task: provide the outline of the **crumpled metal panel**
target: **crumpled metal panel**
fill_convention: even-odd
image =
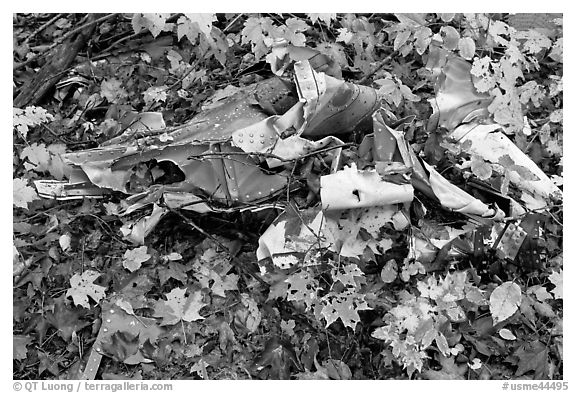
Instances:
[[[469,151],[483,158],[485,160],[497,164],[503,156],[507,156],[513,163],[529,170],[535,178],[525,178],[513,171],[509,172],[510,181],[521,189],[530,193],[536,197],[541,197],[546,198],[553,196],[560,198],[562,197],[562,192],[538,166],[534,161],[527,156],[523,151],[502,132],[502,127],[498,124],[491,124],[469,125],[464,124],[458,127],[450,134],[450,138],[462,144],[466,142],[470,144]]]
[[[134,177],[142,164],[153,165],[170,161],[183,173],[184,180],[164,185],[163,191],[199,195],[230,206],[240,203],[255,202],[271,196],[287,185],[287,176],[262,170],[260,156],[245,154],[254,152],[286,155],[290,160],[331,144],[343,144],[334,136],[317,142],[307,141],[297,135],[319,136],[330,133],[346,133],[352,131],[375,110],[378,104],[375,90],[345,82],[315,71],[307,60],[296,63],[295,83],[276,78],[249,86],[225,100],[223,104],[200,114],[182,126],[158,129],[159,119],[155,116],[142,116],[133,121],[134,130],[130,130],[97,148],[64,154],[62,159],[70,166],[76,183],[90,182],[95,186],[131,194],[141,193],[144,187],[156,185],[152,180],[144,184]],[[280,166],[283,160],[267,158],[269,167]],[[280,138],[285,130],[297,134],[284,140]],[[146,120],[154,124],[147,130]],[[298,147],[294,150],[288,146],[293,143]],[[51,194],[55,194],[56,187],[52,185]],[[91,196],[87,188],[83,195]]]
[[[364,159],[373,160],[376,168],[386,168],[383,164],[392,162],[401,163],[410,170],[412,186],[430,197],[438,200],[446,209],[469,215],[492,219],[503,218],[503,213],[496,207],[491,207],[450,182],[439,174],[434,168],[419,158],[405,140],[403,132],[393,129],[387,125],[383,118],[381,111],[376,111],[373,116],[374,126],[374,135],[364,143],[359,153]],[[386,198],[374,199],[372,203],[384,203]],[[396,165],[394,169],[399,172],[402,168]],[[354,207],[353,203],[348,203],[348,208]],[[329,196],[328,191],[324,195]],[[358,181],[359,186],[363,183]],[[344,208],[340,203],[340,208]]]
[[[437,77],[435,87],[436,97],[430,100],[434,112],[433,119],[437,122],[436,126],[451,130],[463,123],[468,123],[475,119],[482,119],[488,116],[488,107],[492,100],[488,93],[480,93],[475,89],[470,72],[471,64],[464,59],[457,56],[431,43],[429,60],[427,67]]]
[[[296,81],[300,97],[306,99],[306,104],[304,116],[306,121],[300,134],[307,136],[318,136],[342,134],[351,132],[366,120],[366,126],[371,127],[371,116],[380,104],[375,89],[368,87],[346,82],[329,76],[323,73],[317,73],[307,61],[295,63]]]
[[[281,78],[272,78],[252,85],[247,86],[237,93],[226,99],[221,105],[209,110],[201,112],[188,122],[182,125],[175,127],[151,130],[150,134],[157,137],[153,139],[139,138],[137,141],[129,131],[102,144],[102,146],[109,146],[117,144],[146,146],[155,144],[161,146],[175,143],[220,142],[228,140],[232,132],[258,122],[272,115],[285,112],[299,101],[294,84]],[[167,134],[159,141],[157,134]],[[136,134],[146,136],[146,132]]]

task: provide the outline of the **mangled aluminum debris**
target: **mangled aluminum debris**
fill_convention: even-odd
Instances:
[[[131,194],[164,195],[190,193],[227,207],[244,203],[257,203],[269,198],[287,185],[287,174],[266,172],[261,166],[259,156],[245,153],[268,153],[271,166],[278,165],[277,159],[288,160],[331,144],[342,144],[337,138],[330,136],[323,140],[314,142],[299,137],[299,135],[318,136],[334,133],[347,133],[352,131],[371,115],[379,104],[374,89],[352,84],[315,72],[306,60],[297,65],[295,85],[277,78],[259,83],[234,95],[222,105],[198,116],[182,126],[141,131],[146,125],[145,120],[137,119],[135,127],[98,148],[66,154],[62,157],[70,167],[70,185],[64,184],[58,191],[53,183],[35,182],[40,196],[59,198],[83,197],[79,190],[83,185]],[[176,179],[163,179],[164,171],[176,171]],[[293,133],[292,138],[281,139],[282,132]],[[73,187],[76,191],[73,196],[67,191]],[[296,88],[301,100],[296,99]],[[169,202],[179,199],[168,197]],[[83,195],[92,196],[89,190]]]
[[[493,164],[495,170],[516,169],[508,171],[509,181],[528,194],[522,198],[529,210],[546,207],[549,198],[562,199],[562,192],[539,167],[506,136],[503,127],[490,121],[488,117],[488,107],[492,100],[488,94],[476,92],[470,72],[471,64],[441,48],[432,45],[430,58],[427,66],[434,74],[438,75],[435,86],[436,96],[431,102],[434,112],[430,127],[442,127],[450,132],[449,138],[456,142],[461,146],[467,146],[466,150],[469,154],[479,156],[484,160]]]
[[[411,148],[403,139],[403,133],[389,127],[382,118],[383,113],[377,112],[373,115],[373,134],[367,135],[359,148],[359,153],[365,162],[373,162],[373,168],[358,170],[355,165],[321,177],[321,198],[324,211],[348,209],[357,212],[359,207],[399,207],[398,203],[411,202],[414,187],[446,208],[469,216],[479,227],[469,228],[465,231],[452,231],[454,237],[443,240],[425,239],[415,227],[413,231],[409,258],[430,263],[450,255],[469,255],[476,258],[492,247],[501,258],[512,260],[524,253],[527,263],[536,263],[538,256],[535,246],[543,220],[536,219],[514,200],[495,191],[488,190],[503,207],[493,202],[490,206],[449,182],[432,167],[416,156]],[[430,100],[435,112],[428,125],[430,130],[439,127],[452,131],[449,138],[461,144],[468,141],[468,152],[479,156],[489,162],[502,164],[502,157],[506,156],[511,166],[516,165],[529,171],[532,176],[523,178],[519,173],[512,174],[510,181],[520,189],[531,194],[534,199],[523,199],[529,209],[545,206],[548,198],[562,198],[561,192],[534,162],[523,153],[500,130],[502,126],[489,124],[487,109],[491,101],[490,96],[476,92],[472,82],[469,63],[446,52],[432,51],[429,67],[437,74],[436,99]],[[269,248],[269,241],[276,235],[291,239],[282,229],[290,223],[291,216],[280,216],[260,239],[258,254],[260,260],[270,258],[276,267],[286,268],[298,263],[305,263],[315,247],[342,253],[343,248],[333,236],[340,230],[333,230],[331,236],[326,228],[331,219],[324,217],[326,225],[307,225],[300,230],[308,236],[297,235],[294,240]],[[356,233],[348,231],[349,253],[359,257],[366,245]],[[509,221],[505,224],[497,223],[506,216],[524,218],[516,223]],[[308,253],[302,260],[293,248],[307,249]],[[483,237],[486,231],[491,232],[491,236]],[[310,235],[311,228],[316,228],[316,232]],[[489,224],[493,220],[497,220],[495,225]],[[382,219],[381,227],[387,223]]]
[[[277,240],[283,222],[281,216],[260,239],[258,259],[271,258],[277,266],[289,266],[297,260],[294,254],[314,243],[345,256],[356,256],[361,245],[353,227],[342,233],[343,212],[360,217],[380,217],[373,211],[395,212],[395,229],[406,228],[409,222],[406,206],[410,203],[416,190],[437,201],[446,209],[464,214],[477,224],[485,224],[524,212],[514,200],[495,192],[499,200],[515,207],[502,210],[502,205],[484,202],[451,183],[414,153],[400,128],[394,129],[388,125],[374,89],[345,82],[318,70],[318,64],[326,69],[326,60],[319,56],[315,65],[304,59],[294,64],[295,83],[277,78],[259,83],[241,90],[218,106],[204,112],[182,126],[166,128],[160,115],[151,113],[133,114],[127,131],[104,144],[100,148],[66,154],[63,159],[71,166],[68,184],[42,180],[36,183],[41,196],[63,199],[102,195],[113,190],[129,194],[122,215],[152,204],[153,214],[125,229],[125,236],[140,243],[167,210],[158,206],[160,200],[169,207],[187,209],[202,213],[235,209],[284,208],[271,200],[287,187],[293,161],[326,149],[322,156],[330,156],[332,172],[320,178],[321,209],[314,213],[316,233],[307,228],[294,237],[305,240]],[[436,98],[430,101],[435,112],[428,125],[429,130],[441,127],[450,131],[453,140],[471,146],[469,152],[493,163],[500,163],[501,152],[506,151],[512,164],[527,168],[536,179],[510,178],[511,182],[538,198],[562,195],[539,168],[486,119],[491,98],[475,91],[471,80],[469,63],[439,50],[432,50],[428,67],[437,75]],[[357,151],[365,166],[359,167],[353,162],[342,168],[342,141],[337,137],[358,129],[367,134]],[[390,244],[388,239],[363,243],[375,253],[383,253]],[[502,254],[509,258],[517,254],[505,240],[499,242]]]

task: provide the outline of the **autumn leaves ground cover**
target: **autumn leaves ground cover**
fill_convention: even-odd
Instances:
[[[435,126],[431,101],[438,95],[434,68],[428,67],[437,47],[471,63],[470,77],[477,93],[488,96],[487,119],[503,127],[506,136],[560,188],[563,180],[563,28],[561,15],[486,14],[15,14],[13,20],[14,45],[13,218],[14,293],[13,302],[14,379],[78,378],[95,346],[103,355],[96,379],[563,379],[563,232],[561,199],[541,201],[515,184],[519,178],[531,181],[530,170],[510,163],[507,157],[494,164],[446,139],[446,128]],[[253,210],[198,214],[172,209],[138,241],[128,238],[143,220],[155,215],[152,207],[121,216],[125,195],[116,192],[103,198],[61,201],[39,198],[33,180],[66,178],[66,166],[60,154],[95,147],[123,132],[121,118],[132,111],[162,113],[167,126],[179,125],[249,85],[282,72],[290,78],[292,59],[285,46],[313,48],[333,59],[332,69],[341,79],[375,88],[387,114],[397,121],[408,118],[403,134],[413,150],[453,183],[462,186],[474,178],[543,217],[535,245],[538,257],[512,261],[489,249],[476,261],[468,254],[437,257],[445,244],[472,228],[467,218],[418,193],[410,208],[409,226],[399,230],[391,216],[381,226],[355,211],[342,218],[333,238],[340,241],[339,253],[322,247],[302,258],[302,264],[281,270],[270,261],[258,261],[259,237],[272,225],[277,215]],[[295,183],[303,185],[284,201],[301,209],[286,208],[301,223],[318,202],[317,187],[302,174],[319,177],[330,172],[324,156],[318,153],[294,166]],[[361,164],[358,150],[364,134],[349,134],[343,160]],[[63,69],[50,69],[62,44],[77,51]],[[99,336],[111,309],[118,313],[116,332]],[[298,228],[288,226],[280,233],[287,242],[299,243]]]

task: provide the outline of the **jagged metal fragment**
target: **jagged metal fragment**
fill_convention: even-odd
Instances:
[[[342,142],[332,137],[315,143],[296,136],[300,134],[309,136],[351,132],[373,113],[378,104],[374,89],[351,84],[315,71],[306,59],[296,64],[297,70],[295,83],[276,78],[247,87],[227,99],[223,104],[201,114],[182,126],[164,128],[161,119],[151,114],[144,114],[127,119],[131,127],[127,131],[97,148],[65,154],[62,159],[70,166],[70,181],[77,184],[48,185],[38,180],[37,187],[45,191],[42,195],[57,197],[70,197],[69,189],[81,190],[84,185],[91,183],[91,188],[84,188],[84,193],[75,190],[77,196],[91,196],[98,188],[123,192],[127,194],[140,194],[158,185],[154,179],[155,174],[169,165],[180,178],[162,183],[162,192],[178,194],[187,193],[228,206],[261,201],[272,196],[287,185],[287,174],[265,171],[258,156],[245,153],[271,153],[267,161],[270,167],[279,166],[286,160],[296,159],[317,149]],[[158,198],[156,194],[138,198],[152,204]],[[282,140],[282,132],[291,130],[297,134]]]
[[[453,54],[433,43],[430,46],[430,53],[427,67],[436,77],[435,88],[436,96],[430,100],[434,112],[432,118],[433,125],[451,130],[460,124],[475,121],[482,121],[488,117],[488,107],[492,100],[489,94],[478,92],[474,87],[470,71],[472,66],[466,60]]]
[[[365,159],[374,160],[377,169],[390,167],[382,164],[392,162],[401,162],[406,168],[410,169],[412,186],[430,197],[438,200],[447,209],[465,214],[484,218],[495,219],[503,218],[503,213],[496,207],[491,207],[456,186],[443,177],[431,166],[417,157],[413,150],[405,140],[402,132],[393,129],[385,123],[382,111],[378,111],[373,114],[374,127],[374,135],[364,143],[359,152]],[[324,192],[327,197],[333,199],[329,196],[334,192]],[[355,207],[349,203],[348,208]],[[340,203],[340,208],[345,208]]]

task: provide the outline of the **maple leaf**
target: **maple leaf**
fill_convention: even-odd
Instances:
[[[94,284],[95,280],[101,276],[98,272],[92,270],[88,270],[81,274],[76,273],[70,279],[71,288],[66,291],[66,297],[71,296],[75,305],[79,305],[86,308],[90,308],[89,297],[93,299],[97,303],[105,297],[106,288],[99,285]]]
[[[38,371],[38,375],[41,375],[44,371],[48,370],[52,375],[57,376],[59,375],[59,367],[60,361],[59,359],[55,359],[48,354],[42,351],[37,351],[39,362]]]
[[[332,269],[332,276],[334,281],[340,281],[345,287],[350,288],[359,288],[359,283],[365,282],[364,273],[360,270],[356,264],[350,264],[342,267],[342,272],[337,268]]]
[[[545,97],[545,89],[541,86],[535,81],[529,81],[520,87],[520,102],[523,104],[528,104],[530,101],[536,107],[538,108]]]
[[[289,336],[293,336],[294,335],[295,321],[291,319],[287,321],[282,320],[280,324],[280,325],[282,332]]]
[[[548,56],[554,60],[560,63],[563,63],[563,37],[561,37],[556,40]]]
[[[132,19],[132,26],[135,33],[139,33],[142,30],[147,28],[155,38],[161,33],[159,32],[170,30],[173,24],[166,23],[166,19],[171,15],[168,13],[135,13]]]
[[[186,16],[181,16],[177,21],[177,36],[180,41],[183,37],[187,37],[190,42],[194,43],[200,34],[201,32],[199,25],[196,23],[191,23],[190,19]],[[175,67],[172,65],[172,69]]]
[[[66,151],[66,146],[63,144],[53,144],[46,147],[42,142],[41,144],[33,143],[22,150],[20,157],[23,160],[28,160],[24,163],[24,167],[28,170],[34,170],[38,172],[42,172],[49,171],[56,179],[61,180],[64,176],[66,166],[59,155]]]
[[[209,379],[207,371],[207,368],[211,365],[206,362],[206,361],[201,358],[200,359],[200,360],[195,363],[190,369],[190,374],[195,373],[201,377],[205,380]]]
[[[337,14],[338,13],[307,13],[306,15],[309,17],[312,23],[316,23],[317,20],[320,20],[326,23],[326,24],[329,28],[332,20],[336,20]]]
[[[31,337],[29,336],[17,335],[13,335],[13,359],[18,360],[22,360],[27,358],[27,347],[32,341]]]
[[[137,353],[140,345],[139,335],[135,335],[129,332],[123,331],[116,331],[109,337],[101,341],[101,347],[104,354],[119,362],[123,362]]]
[[[552,284],[556,287],[551,291],[556,299],[562,299],[563,297],[563,270],[558,271],[560,272],[555,271],[550,274],[549,279]]]
[[[532,29],[525,31],[517,31],[514,38],[520,40],[525,40],[522,45],[522,49],[526,52],[531,54],[535,54],[539,52],[543,49],[549,49],[552,45],[552,41],[546,36],[540,32],[534,29]]]
[[[46,171],[50,160],[50,154],[45,145],[41,143],[41,144],[34,143],[30,145],[25,147],[20,154],[20,158],[24,160],[27,159],[31,163],[25,163],[24,165],[27,170],[36,170],[40,172]]]
[[[188,277],[186,272],[191,269],[180,263],[175,262],[171,261],[166,268],[159,268],[158,272],[160,283],[163,286],[171,277],[179,281],[184,284],[186,283]]]
[[[142,93],[145,102],[147,107],[156,102],[165,101],[167,97],[167,91],[168,87],[165,85],[160,86],[154,86],[149,88]]]
[[[317,297],[316,293],[319,285],[316,279],[307,271],[303,270],[292,275],[284,281],[290,285],[287,294],[287,300],[294,301],[303,301],[308,309],[317,301]]]
[[[234,274],[229,274],[222,277],[213,271],[211,277],[214,281],[211,287],[212,292],[216,295],[223,297],[225,297],[225,291],[229,290],[238,290],[238,275]]]
[[[296,18],[291,18],[286,21],[286,28],[284,34],[284,38],[288,40],[291,43],[296,46],[305,46],[306,38],[302,32],[308,30],[309,26],[303,20]]]
[[[40,199],[33,187],[28,186],[28,182],[26,179],[14,178],[13,181],[13,202],[14,206],[23,208],[27,209],[30,202]]]
[[[474,87],[480,92],[486,92],[492,89],[496,86],[496,81],[490,69],[491,64],[491,57],[486,56],[482,58],[476,58],[473,63],[470,73],[477,78],[473,79]]]
[[[191,23],[197,24],[200,30],[207,36],[209,36],[212,29],[212,22],[217,20],[215,13],[187,13],[185,15]]]
[[[126,250],[123,256],[123,266],[127,269],[133,272],[137,270],[141,267],[142,263],[147,261],[152,257],[147,252],[148,249],[147,246],[141,246],[131,250]]]
[[[29,106],[24,109],[18,108],[13,108],[13,126],[17,132],[21,134],[24,139],[26,139],[30,128],[55,119],[51,114],[49,114],[43,107]]]
[[[350,44],[354,38],[355,37],[354,33],[349,30],[345,27],[337,29],[339,33],[338,38],[337,36],[336,41],[340,42],[344,42],[346,44]]]
[[[117,79],[111,78],[111,79],[102,81],[100,94],[102,97],[107,99],[109,103],[118,103],[124,98],[128,96],[127,92],[122,86],[122,82]]]
[[[362,310],[367,310],[371,309],[367,304],[365,300],[365,295],[347,291],[336,295],[328,294],[321,299],[324,304],[321,311],[321,315],[325,317],[327,327],[334,323],[337,319],[341,320],[344,326],[352,328],[353,331],[360,320],[360,317],[357,311]]]
[[[70,342],[74,333],[79,331],[90,323],[82,318],[86,312],[83,308],[71,307],[68,305],[65,299],[67,295],[63,295],[56,299],[53,311],[47,312],[45,316],[46,325],[43,319],[36,323],[39,325],[38,330],[40,336],[43,336],[48,324],[57,329],[59,336],[63,338],[66,342]]]
[[[549,362],[548,357],[548,350],[547,346],[538,340],[536,340],[519,347],[514,354],[519,358],[518,367],[515,374],[517,377],[522,375],[529,371],[535,370],[534,379],[549,379],[547,371]]]
[[[502,284],[495,289],[490,296],[489,303],[490,311],[492,315],[494,325],[512,316],[518,309],[522,300],[521,288],[514,282],[509,281]]]
[[[202,295],[201,291],[194,291],[189,297],[185,297],[186,289],[174,288],[170,293],[166,294],[167,300],[160,300],[156,303],[154,316],[163,318],[163,321],[161,325],[173,325],[183,320],[189,322],[204,319],[198,312],[207,305],[202,302]]]
[[[268,52],[268,46],[264,41],[265,38],[269,36],[270,31],[272,31],[274,27],[272,21],[269,17],[265,17],[261,18],[257,17],[250,17],[245,21],[244,26],[241,32],[242,40],[242,44],[250,43],[252,51],[257,61]]]

